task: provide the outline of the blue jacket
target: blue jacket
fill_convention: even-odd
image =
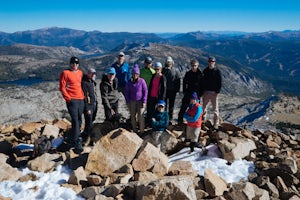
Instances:
[[[167,128],[169,124],[169,116],[167,111],[162,112],[158,112],[156,109],[155,112],[153,114],[152,118],[155,118],[156,121],[153,121],[151,118],[151,127],[152,127],[154,131],[165,131]]]
[[[117,63],[119,62],[115,62],[111,67],[115,68],[116,72],[116,76],[118,80],[118,87],[121,88],[125,88],[126,85],[129,80],[130,80],[131,76],[130,68],[128,64],[129,63],[124,62],[121,66]]]

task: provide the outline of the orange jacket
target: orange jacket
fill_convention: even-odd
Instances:
[[[68,69],[63,71],[60,76],[60,90],[66,102],[72,101],[70,100],[72,99],[84,99],[84,95],[81,84],[83,74],[81,70],[73,71]]]

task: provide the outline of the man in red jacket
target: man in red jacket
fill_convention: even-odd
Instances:
[[[84,93],[81,84],[83,75],[82,71],[78,69],[79,67],[79,59],[76,57],[71,57],[70,62],[70,67],[62,72],[60,76],[60,90],[62,94],[64,99],[65,99],[69,114],[70,114],[72,123],[72,128],[68,135],[67,140],[67,144],[70,148],[74,147],[74,152],[81,152],[82,148],[80,134],[80,129],[82,121],[82,116],[84,108]]]

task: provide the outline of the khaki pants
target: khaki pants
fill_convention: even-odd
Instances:
[[[143,108],[143,103],[140,101],[133,101],[129,102],[129,109],[131,121],[132,128],[135,133],[137,133],[137,122],[139,122],[139,128],[141,134],[142,132],[143,134],[145,125],[144,118],[143,114],[145,110],[145,108]]]
[[[205,116],[207,113],[207,106],[209,102],[210,101],[212,105],[212,108],[214,116],[213,120],[214,125],[218,125],[219,123],[218,118],[219,120],[219,113],[218,98],[218,94],[212,91],[205,91],[203,95],[203,110],[204,110],[203,114],[203,118],[205,118]]]
[[[198,142],[199,137],[201,129],[201,128],[187,126],[186,131],[187,139],[190,139],[191,142]]]

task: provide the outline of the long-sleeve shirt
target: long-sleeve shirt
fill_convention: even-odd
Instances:
[[[84,93],[81,86],[83,74],[81,70],[77,70],[75,71],[68,69],[62,72],[60,76],[60,82],[59,80],[60,86],[60,90],[66,102],[70,102],[72,98],[73,99],[78,99],[83,100],[84,98]]]

